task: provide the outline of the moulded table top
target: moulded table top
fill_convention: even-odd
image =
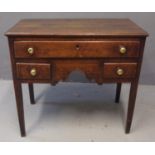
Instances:
[[[148,36],[148,33],[138,26],[135,23],[128,19],[25,19],[20,21],[16,24],[16,25],[6,32],[7,37],[8,36],[62,36],[66,37],[67,36]]]

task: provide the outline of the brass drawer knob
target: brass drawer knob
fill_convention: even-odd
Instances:
[[[124,70],[120,68],[118,69],[117,69],[116,73],[118,74],[116,75],[122,76],[124,74]]]
[[[127,50],[126,47],[122,46],[120,48],[120,54],[125,54]]]
[[[30,70],[30,75],[34,77],[35,76],[37,75],[37,70],[34,68]]]
[[[29,47],[27,51],[29,55],[33,55],[34,54],[34,50],[31,46],[30,49]]]

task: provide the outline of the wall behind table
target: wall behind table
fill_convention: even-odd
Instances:
[[[147,40],[145,49],[144,58],[140,80],[141,85],[142,84],[155,84],[155,32],[155,13],[107,13],[102,12],[98,13],[0,13],[0,79],[12,79],[9,52],[7,41],[7,39],[4,35],[4,34],[9,28],[15,24],[20,20],[24,18],[129,18],[146,30],[150,35],[148,39]],[[78,74],[72,75],[73,80],[75,78],[82,82],[84,82],[85,81],[83,77]]]

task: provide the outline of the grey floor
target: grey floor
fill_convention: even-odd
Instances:
[[[124,105],[127,105],[128,94],[129,90],[129,85],[123,85],[123,89],[121,95],[121,103],[120,105],[114,103],[115,91],[115,85],[107,85],[99,86],[95,84],[69,83],[61,83],[54,87],[50,85],[35,85],[35,89],[36,105],[30,105],[28,93],[27,85],[23,85],[24,102],[27,137],[23,138],[20,137],[13,89],[12,81],[7,81],[1,80],[0,83],[0,141],[155,141],[155,104],[154,100],[155,96],[155,86],[140,85],[139,87],[136,105],[134,118],[132,126],[131,133],[127,135],[124,132],[124,125],[120,114],[121,104]]]

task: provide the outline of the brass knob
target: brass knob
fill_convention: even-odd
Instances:
[[[120,48],[120,52],[121,54],[125,54],[127,50],[126,47],[122,46]]]
[[[27,51],[29,55],[33,55],[34,54],[34,50],[31,46],[30,49],[29,47]]]
[[[34,68],[30,70],[30,75],[34,77],[35,75],[36,77],[37,72],[38,71]]]
[[[122,76],[124,74],[124,70],[120,68],[116,70],[118,71],[117,72],[116,71],[117,75]]]

